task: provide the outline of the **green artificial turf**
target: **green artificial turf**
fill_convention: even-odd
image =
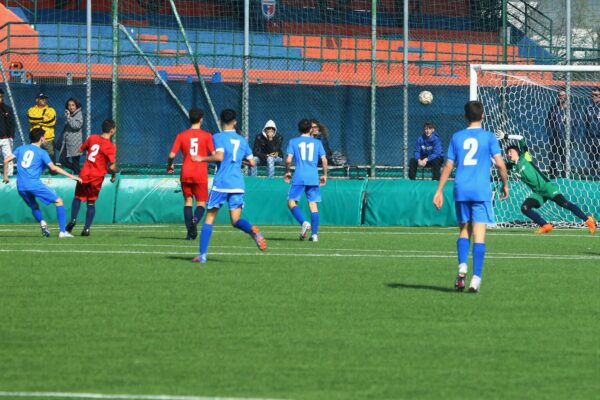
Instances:
[[[452,289],[456,270],[456,229],[321,227],[319,243],[299,242],[297,226],[262,226],[269,248],[262,255],[248,236],[228,226],[215,226],[207,265],[190,263],[198,244],[181,239],[186,235],[182,226],[94,226],[92,236],[69,239],[43,238],[35,225],[0,225],[0,392],[46,392],[293,399],[588,399],[600,394],[599,364],[600,238],[581,230],[557,230],[541,237],[528,230],[491,230],[488,234],[487,256],[480,294],[458,293]]]

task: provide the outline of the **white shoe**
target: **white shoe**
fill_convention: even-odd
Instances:
[[[480,288],[481,278],[478,276],[474,275],[471,280],[470,283],[469,292],[475,293],[479,292]]]
[[[50,231],[46,222],[45,221],[41,221],[40,224],[41,232],[43,237],[49,237],[50,235]]]
[[[468,265],[465,263],[460,263],[458,267],[458,275],[466,276],[468,272]]]
[[[67,232],[60,232],[59,234],[59,238],[73,238],[73,235]]]
[[[300,236],[300,240],[304,240],[306,238],[307,234],[307,232],[311,229],[311,225],[309,222],[305,221],[302,225],[301,227]]]
[[[315,234],[313,234],[309,239],[309,241],[316,242],[318,242],[318,236]]]

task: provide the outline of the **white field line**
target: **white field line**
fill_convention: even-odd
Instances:
[[[47,254],[51,253],[62,254],[100,254],[107,255],[111,254],[128,255],[197,255],[197,252],[185,251],[159,251],[95,250],[61,249],[57,250],[51,249],[0,249],[0,253],[38,253]],[[519,254],[495,254],[486,254],[486,259],[524,259],[547,260],[591,260],[595,261],[600,260],[600,256],[553,255],[537,254],[531,254],[527,255]],[[272,256],[281,257],[321,257],[325,258],[330,257],[365,257],[365,254],[341,253],[325,253],[321,254],[309,253],[279,253],[268,252],[264,253],[256,253],[257,256],[264,257]],[[367,256],[371,258],[424,259],[432,259],[449,258],[454,259],[456,255],[446,254],[427,254],[371,254]],[[247,256],[249,252],[209,252],[209,256]]]
[[[0,397],[17,398],[62,398],[85,399],[113,399],[136,400],[275,400],[273,399],[243,398],[219,397],[178,396],[174,395],[139,395],[117,394],[83,393],[55,392],[8,392],[2,391],[0,393]]]

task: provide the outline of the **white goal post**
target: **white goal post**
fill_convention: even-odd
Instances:
[[[547,179],[557,184],[561,193],[570,201],[580,206],[584,213],[598,217],[600,213],[600,97],[594,95],[600,91],[600,65],[573,66],[557,65],[513,65],[475,64],[470,66],[470,100],[480,100],[485,106],[484,128],[496,132],[501,131],[507,135],[519,135],[523,137],[533,157],[533,163]],[[494,201],[494,208],[498,222],[502,225],[514,226],[532,223],[521,212],[521,204],[533,192],[518,180],[518,175],[510,175],[512,195],[507,202]],[[568,211],[549,201],[539,211],[549,221],[561,226],[584,226],[581,220]],[[517,143],[508,140],[501,140],[503,148]]]

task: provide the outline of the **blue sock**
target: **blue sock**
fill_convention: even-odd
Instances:
[[[470,248],[470,240],[466,238],[459,238],[457,241],[457,245],[458,263],[461,264],[466,264],[468,261],[469,252]]]
[[[71,220],[76,220],[80,209],[81,203],[82,203],[80,199],[76,198],[74,198],[72,203],[71,216]]]
[[[192,224],[193,215],[192,206],[184,206],[183,212],[185,225],[188,230],[191,228]]]
[[[194,218],[197,224],[200,220],[201,221],[203,215],[205,211],[205,208],[201,206],[197,206],[194,213]]]
[[[43,219],[42,213],[40,209],[39,208],[37,209],[32,209],[32,212],[33,216],[38,223],[40,223]]]
[[[319,221],[319,212],[312,212],[311,215],[311,228],[312,234],[316,235],[318,233]]]
[[[86,219],[84,229],[89,229],[92,225],[95,214],[95,204],[93,205],[89,205],[88,203],[86,214]]]
[[[211,236],[213,231],[213,225],[211,224],[204,224],[202,227],[200,237],[200,255],[205,254],[207,253]]]
[[[56,211],[59,227],[59,231],[61,232],[65,232],[66,220],[66,213],[65,209],[63,205],[59,206],[56,206]]]
[[[480,277],[482,276],[482,272],[484,265],[484,260],[486,249],[485,243],[473,243],[473,274]]]
[[[291,210],[291,212],[292,214],[299,223],[299,224],[303,224],[303,223],[305,220],[301,210],[298,206],[294,206]]]
[[[239,229],[250,235],[252,235],[252,230],[251,232],[252,227],[250,223],[247,221],[243,219],[239,219],[235,224],[234,226]]]

